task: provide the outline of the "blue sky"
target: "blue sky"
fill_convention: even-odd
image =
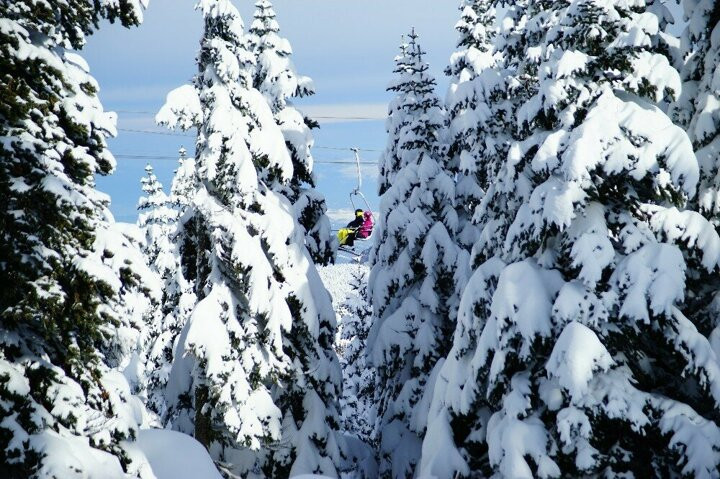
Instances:
[[[292,42],[297,71],[314,79],[318,95],[295,103],[299,108],[311,116],[367,116],[381,119],[391,96],[384,90],[392,77],[393,61],[402,35],[415,25],[439,85],[439,94],[443,97],[448,84],[442,73],[454,48],[456,33],[453,27],[459,16],[456,0],[275,0],[275,7],[283,35]],[[201,31],[200,15],[193,10],[194,0],[150,0],[144,24],[136,29],[126,30],[116,25],[103,25],[100,31],[90,39],[83,53],[101,87],[100,96],[106,109],[118,111],[119,128],[164,131],[154,125],[153,116],[162,104],[168,91],[189,81],[195,70],[194,59]],[[146,161],[126,158],[125,154],[175,157],[182,144],[191,150],[194,142],[193,137],[142,134],[120,131],[118,137],[110,141],[110,147],[118,159],[118,168],[113,176],[98,179],[98,188],[112,196],[112,210],[119,221],[135,221],[135,207],[140,191],[139,183]],[[384,121],[327,122],[315,131],[316,146],[337,147],[357,146],[372,150],[382,150],[385,144]],[[318,187],[326,196],[335,216],[350,208],[348,194],[356,181],[351,167],[317,164]],[[177,162],[169,160],[150,160],[162,182],[168,187]],[[375,168],[367,166],[364,171],[365,192],[374,209],[377,205]],[[351,160],[351,152],[317,149],[313,152],[317,160]],[[248,26],[252,17],[253,1],[235,1]],[[362,152],[364,161],[376,161],[380,152]]]

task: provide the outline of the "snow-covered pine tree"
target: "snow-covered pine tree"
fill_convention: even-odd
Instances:
[[[720,4],[711,0],[697,1],[682,1],[687,25],[682,35],[680,56],[683,61],[680,66],[681,75],[683,79],[683,91],[678,101],[671,105],[670,113],[677,123],[685,128],[694,146],[700,167],[700,181],[697,195],[691,203],[691,208],[702,213],[719,231],[720,225],[720,29]],[[685,314],[693,317],[696,325],[703,334],[711,335],[716,353],[720,355],[720,280],[714,272],[708,272],[696,258],[689,257],[687,277],[690,291],[686,300]]]
[[[343,371],[343,381],[344,385],[341,403],[343,430],[356,435],[367,444],[374,444],[375,440],[374,428],[376,415],[374,402],[375,372],[367,360],[367,341],[371,326],[372,312],[367,286],[368,274],[366,270],[360,269],[352,272],[351,292],[340,308],[341,313],[339,333],[338,353]]]
[[[141,179],[141,185],[145,196],[140,198],[137,208],[139,212],[138,225],[145,234],[144,252],[150,264],[155,266],[156,271],[162,276],[169,266],[160,255],[169,252],[168,246],[171,242],[171,233],[177,221],[177,210],[173,209],[172,201],[164,191],[163,186],[156,177],[152,166],[148,164],[145,168],[146,176]]]
[[[247,49],[241,16],[229,0],[203,0],[198,3],[205,25],[198,61],[199,72],[192,84],[172,91],[157,120],[171,127],[198,128],[196,155],[198,190],[185,216],[194,217],[194,227],[185,243],[182,260],[187,279],[194,281],[198,302],[179,338],[168,386],[172,427],[193,434],[229,473],[253,477],[286,477],[310,472],[336,476],[340,458],[336,434],[339,427],[340,365],[332,347],[336,325],[330,299],[305,248],[302,231],[293,216],[291,203],[259,179],[259,171],[270,180],[288,181],[292,176],[292,161],[266,99],[252,85],[254,56]]]
[[[469,250],[477,241],[478,232],[473,223],[473,214],[484,194],[489,188],[500,158],[504,158],[507,152],[506,143],[502,129],[507,124],[507,112],[503,107],[506,88],[499,70],[499,59],[492,45],[497,33],[495,9],[491,0],[463,0],[460,7],[461,17],[455,28],[461,34],[457,43],[458,50],[452,57],[446,72],[453,79],[446,99],[449,128],[449,155],[457,176],[456,183],[458,213],[460,224],[459,241]]]
[[[339,320],[338,338],[335,347],[339,357],[343,373],[343,391],[340,404],[342,414],[341,429],[345,435],[345,463],[342,477],[350,479],[375,479],[378,474],[377,463],[375,453],[377,444],[375,432],[376,409],[375,404],[375,372],[367,358],[367,342],[371,326],[372,312],[367,286],[369,269],[360,266],[351,272],[350,292],[345,300],[338,308]]]
[[[318,264],[326,265],[335,261],[338,244],[336,237],[332,234],[330,221],[326,214],[327,210],[325,199],[315,188],[312,151],[314,140],[310,130],[318,125],[313,120],[306,118],[293,105],[290,99],[313,95],[315,90],[311,79],[298,74],[292,61],[292,48],[288,40],[279,35],[279,26],[273,6],[269,0],[258,0],[254,20],[249,31],[249,42],[256,59],[256,67],[253,81],[255,86],[266,98],[281,129],[292,159],[293,175],[290,182],[270,185],[277,191],[285,196],[293,203],[296,218],[305,231],[306,245],[314,261]]]
[[[458,303],[469,261],[469,254],[457,245],[455,236],[458,224],[455,208],[455,183],[448,168],[444,138],[445,114],[434,91],[435,84],[413,30],[406,50],[407,62],[398,82],[401,109],[397,113],[405,116],[398,122],[404,125],[397,134],[398,148],[397,155],[402,166],[381,198],[381,214],[380,227],[384,237],[376,245],[376,253],[369,283],[373,308],[373,325],[368,342],[373,363],[377,371],[378,433],[381,477],[410,478],[420,457],[420,449],[426,426],[429,399],[422,394],[432,389],[440,359],[449,351]]]
[[[403,165],[400,158],[399,137],[401,130],[407,126],[407,118],[405,112],[404,105],[409,101],[407,97],[410,93],[407,87],[405,74],[408,68],[408,45],[403,35],[400,47],[400,53],[394,58],[396,78],[391,83],[387,90],[395,93],[395,97],[391,101],[388,108],[388,116],[386,123],[387,140],[385,149],[379,161],[378,188],[378,193],[381,197],[389,188],[393,182],[397,173]],[[376,233],[376,237],[381,236]]]
[[[192,283],[185,279],[181,263],[181,245],[176,240],[185,237],[179,233],[179,228],[186,226],[180,220],[194,194],[196,188],[194,178],[194,159],[187,159],[185,150],[181,149],[178,169],[173,180],[171,197],[165,194],[150,165],[146,167],[146,176],[141,180],[142,188],[146,195],[140,199],[138,206],[140,212],[138,225],[144,234],[144,254],[162,286],[162,297],[154,311],[143,342],[141,362],[141,369],[138,373],[138,392],[145,396],[148,408],[156,413],[161,423],[165,423],[167,411],[165,390],[173,360],[176,341],[196,302]]]
[[[268,0],[258,0],[255,5],[254,19],[249,30],[249,36],[250,48],[256,56],[257,62],[252,85],[261,92],[267,98],[274,113],[281,112],[287,108],[293,108],[290,99],[313,95],[315,91],[312,80],[308,77],[299,75],[292,61],[293,50],[288,40],[280,36],[280,28],[272,3]]]
[[[196,169],[195,158],[189,157],[185,148],[181,147],[179,151],[178,169],[176,170],[171,185],[170,198],[174,207],[178,209],[178,216],[181,217],[185,214],[189,206],[192,202],[198,189],[197,173]]]
[[[116,162],[107,148],[106,138],[115,133],[115,115],[104,112],[97,95],[98,85],[83,58],[76,53],[103,18],[130,26],[140,23],[144,1],[105,1],[43,2],[19,0],[0,2],[0,194],[4,202],[0,217],[0,374],[0,476],[10,478],[47,477],[96,477],[119,478],[147,476],[125,451],[122,440],[133,440],[140,419],[131,410],[136,406],[121,373],[112,368],[121,366],[139,335],[147,289],[153,286],[141,254],[107,211],[108,197],[95,190],[95,175],[110,174]]]
[[[657,50],[661,9],[650,2],[601,2],[578,0],[566,2],[531,2],[523,5],[525,37],[512,44],[525,46],[510,81],[525,82],[531,95],[516,114],[519,141],[513,146],[500,181],[515,181],[523,202],[507,232],[502,250],[477,268],[463,295],[453,347],[437,380],[420,473],[446,478],[496,474],[507,477],[680,477],[715,477],[718,471],[720,380],[718,360],[708,341],[682,309],[686,293],[686,257],[696,257],[708,271],[717,274],[720,239],[711,224],[697,213],[681,209],[695,191],[699,170],[689,138],[655,104],[680,91],[680,78],[663,53]]]

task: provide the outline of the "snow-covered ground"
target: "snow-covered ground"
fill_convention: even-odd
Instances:
[[[129,444],[129,448],[136,449],[146,457],[154,475],[159,479],[222,479],[212,460],[203,446],[191,436],[170,430],[156,429],[139,431],[137,441]]]
[[[326,288],[331,294],[335,311],[337,312],[340,305],[346,300],[352,289],[350,285],[353,273],[364,272],[369,269],[368,263],[346,262],[341,262],[340,252],[338,258],[338,264],[318,268],[319,273]]]

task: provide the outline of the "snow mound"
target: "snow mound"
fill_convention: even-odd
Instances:
[[[561,334],[550,357],[547,368],[549,373],[558,378],[559,384],[567,390],[573,399],[579,399],[587,392],[589,383],[597,370],[607,371],[611,366],[613,361],[610,355],[594,332],[582,324],[573,321],[567,325]]]
[[[140,430],[135,445],[146,457],[157,479],[223,479],[204,447],[191,436],[174,431],[159,429]]]

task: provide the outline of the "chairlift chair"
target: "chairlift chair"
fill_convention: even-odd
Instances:
[[[358,148],[350,149],[354,152],[357,175],[357,187],[350,192],[349,196],[353,211],[360,209],[365,212],[369,212],[373,220],[373,224],[368,235],[363,237],[355,235],[354,242],[367,241],[372,238],[377,224],[377,220],[373,211],[370,205],[362,191],[362,178],[360,154]],[[364,252],[357,253],[352,247],[345,247],[341,246],[340,249],[345,252],[353,255],[360,258]]]
[[[365,241],[370,240],[372,237],[377,224],[377,220],[368,201],[362,191],[362,176],[359,151],[359,148],[352,148],[355,158],[358,184],[356,188],[352,190],[349,196],[353,211],[360,209],[371,214],[373,221],[373,227],[372,227],[369,235],[363,238],[356,238],[356,240]],[[358,205],[364,206],[364,208],[358,208]]]

